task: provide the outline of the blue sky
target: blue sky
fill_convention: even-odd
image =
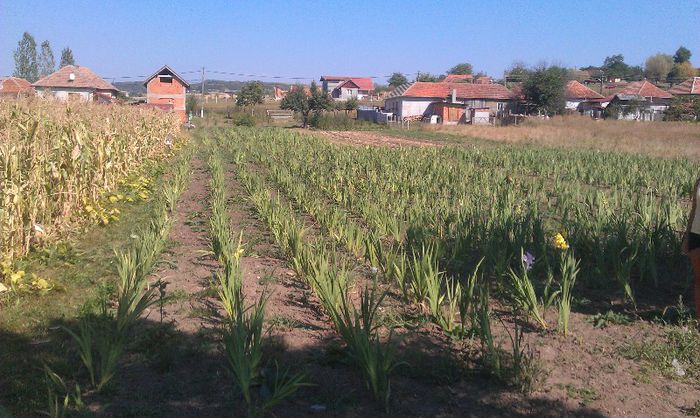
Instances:
[[[629,64],[643,64],[647,57],[657,52],[673,53],[682,44],[694,53],[692,63],[700,65],[700,1],[694,0],[588,2],[574,1],[338,1],[182,1],[143,0],[98,1],[0,0],[0,75],[10,75],[14,69],[13,52],[24,31],[30,32],[39,43],[48,38],[58,61],[62,47],[70,46],[79,65],[86,65],[110,81],[148,75],[166,62],[190,80],[200,77],[194,72],[204,66],[209,70],[252,75],[244,76],[208,73],[207,78],[271,81],[273,76],[315,79],[324,74],[377,76],[376,82],[385,83],[385,76],[395,71],[443,73],[454,64],[465,61],[473,64],[475,70],[498,76],[516,59],[532,65],[543,61],[568,66],[600,65],[606,56],[621,53]]]

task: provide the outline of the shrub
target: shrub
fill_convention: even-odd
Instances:
[[[245,113],[234,113],[232,116],[232,120],[233,124],[237,126],[242,126],[253,127],[257,124],[254,118],[251,114]]]

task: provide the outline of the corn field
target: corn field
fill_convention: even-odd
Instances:
[[[145,161],[163,156],[167,150],[165,140],[178,134],[178,122],[174,116],[152,110],[119,106],[105,106],[78,104],[65,104],[25,100],[21,101],[0,101],[0,258],[14,258],[26,254],[34,241],[42,237],[56,237],[82,217],[83,209],[106,192],[115,188],[119,179],[140,167]]]

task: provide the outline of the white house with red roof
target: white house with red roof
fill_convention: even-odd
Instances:
[[[571,111],[581,111],[581,105],[586,102],[604,99],[604,96],[592,90],[576,80],[570,80],[565,86],[565,97],[566,101],[565,105],[565,109]]]
[[[336,76],[329,76],[327,75],[320,78],[322,85],[322,90],[336,100],[347,100],[351,98],[362,99],[373,94],[374,90],[374,85],[371,77]]]
[[[516,95],[501,84],[476,84],[460,82],[412,82],[396,87],[385,99],[385,111],[393,113],[398,119],[412,118],[429,116],[437,114],[443,118],[443,122],[465,122],[470,120],[463,120],[462,116],[471,114],[472,110],[487,111],[492,117],[502,117],[511,109],[515,102]]]
[[[52,97],[64,101],[71,100],[105,102],[111,102],[118,92],[117,88],[94,73],[88,67],[68,65],[51,74],[38,80],[33,85],[39,95],[46,97]]]
[[[627,84],[623,89],[619,91],[612,97],[608,106],[608,113],[617,119],[647,121],[662,120],[664,113],[668,108],[673,95],[661,89],[648,81],[644,80]]]

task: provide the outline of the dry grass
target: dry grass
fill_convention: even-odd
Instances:
[[[568,116],[566,117],[556,117],[550,120],[532,120],[518,126],[493,127],[489,126],[424,126],[422,129],[464,136],[483,138],[512,144],[530,144],[557,147],[579,147],[609,151],[615,151],[645,154],[662,157],[686,157],[691,159],[700,160],[700,124],[677,122],[647,122],[596,120],[586,117]]]

